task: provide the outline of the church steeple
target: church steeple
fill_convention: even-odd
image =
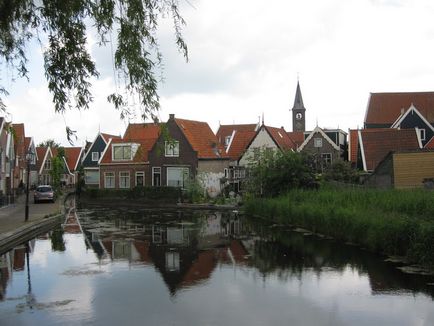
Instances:
[[[304,106],[299,81],[297,83],[296,93],[295,96],[294,105],[292,109],[292,119],[293,131],[300,131],[304,132],[305,130],[305,112],[306,110]]]

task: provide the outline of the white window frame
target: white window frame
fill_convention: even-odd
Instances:
[[[324,166],[328,166],[331,165],[333,160],[332,153],[321,153],[321,159],[324,165]],[[326,155],[329,156],[329,159],[325,157]]]
[[[119,171],[119,188],[122,189],[130,189],[131,187],[130,172],[128,171]],[[127,182],[124,185],[122,181],[122,180],[124,177]],[[121,175],[124,174],[126,175]]]
[[[419,129],[419,130],[421,141],[425,141],[426,139],[426,129],[423,128]]]
[[[92,152],[92,161],[94,162],[99,160],[99,152]]]
[[[145,186],[145,172],[143,171],[136,171],[135,176],[135,186],[138,186],[137,180],[138,176],[142,176],[143,178],[143,182],[142,186]]]
[[[47,170],[51,170],[52,168],[52,163],[51,159],[47,159],[44,164],[44,169]]]
[[[160,175],[160,184],[158,186],[161,186],[162,175],[161,170],[162,172],[161,167],[152,167],[152,186],[156,186],[154,183],[154,174],[158,174],[157,173]],[[156,172],[157,170],[158,172]]]
[[[180,269],[180,256],[179,252],[175,251],[169,251],[165,253],[166,266],[166,270],[172,272],[181,270]]]
[[[226,136],[225,139],[225,146],[228,146],[230,142],[231,138],[231,136]]]
[[[131,144],[113,144],[112,147],[112,160],[115,161],[127,161],[132,160],[132,148]],[[130,151],[130,157],[125,158],[124,155],[124,151],[122,148],[122,158],[115,158],[115,148],[119,148],[120,146],[120,148],[129,147]]]
[[[165,141],[165,156],[168,157],[179,157],[179,141]]]
[[[183,185],[180,185],[180,187],[185,186],[185,181],[189,179],[188,178],[190,175],[190,171],[188,167],[179,167],[174,166],[170,167],[167,167],[166,170],[166,185],[169,186],[169,169],[173,169],[182,170],[183,176]],[[184,179],[184,175],[186,174],[188,175],[187,179]],[[187,171],[187,173],[184,172]]]
[[[110,171],[108,172],[104,172],[104,188],[108,189],[112,189],[115,188],[115,172]],[[108,185],[108,181],[107,183],[108,178],[112,178],[113,180],[112,184]]]
[[[323,145],[323,139],[321,138],[314,138],[314,147],[317,148],[321,148]]]

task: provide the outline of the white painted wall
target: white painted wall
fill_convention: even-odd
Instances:
[[[241,157],[239,165],[242,166],[246,166],[250,163],[253,158],[253,152],[255,148],[258,148],[263,149],[268,148],[277,149],[278,147],[268,133],[264,128],[261,128],[259,132],[256,136],[243,156]]]
[[[220,181],[224,176],[224,172],[199,172],[197,176],[197,178],[201,185],[205,190],[208,195],[212,198],[214,198],[218,196],[221,192],[221,186]]]

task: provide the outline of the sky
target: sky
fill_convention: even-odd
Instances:
[[[291,112],[297,84],[299,80],[306,112],[306,128],[310,130],[316,127],[344,129],[362,127],[370,92],[434,91],[434,2],[430,0],[310,0],[298,1],[276,0],[180,0],[182,14],[187,23],[183,33],[189,49],[189,62],[185,61],[175,46],[173,29],[169,21],[161,21],[159,39],[163,57],[163,81],[158,88],[161,99],[160,121],[166,121],[171,112],[177,117],[207,122],[216,133],[219,124],[256,123],[263,115],[265,124],[292,130]],[[140,122],[140,113],[122,122],[118,113],[106,100],[109,91],[114,89],[111,47],[99,48],[93,36],[89,35],[88,46],[101,74],[100,79],[91,81],[94,100],[87,111],[69,111],[63,115],[55,113],[43,72],[42,51],[40,45],[32,44],[28,47],[30,80],[15,80],[13,72],[1,66],[1,82],[10,94],[5,100],[9,111],[8,119],[16,123],[25,123],[27,136],[33,136],[36,143],[51,138],[64,145],[69,145],[66,138],[65,125],[78,132],[75,146],[82,146],[86,140],[93,141],[99,131],[119,135],[123,134],[129,121]]]

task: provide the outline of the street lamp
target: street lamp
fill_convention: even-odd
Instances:
[[[25,220],[27,223],[29,216],[29,194],[30,174],[30,167],[31,163],[33,163],[35,155],[31,147],[26,154],[27,166],[27,173],[26,192],[26,197],[25,216]]]

